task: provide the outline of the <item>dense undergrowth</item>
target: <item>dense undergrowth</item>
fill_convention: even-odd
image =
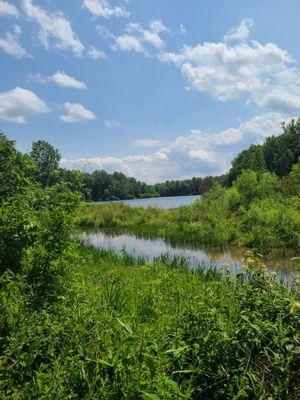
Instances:
[[[15,149],[15,144],[0,133],[0,400],[58,399],[150,400],[187,399],[282,399],[294,400],[300,398],[300,321],[299,282],[288,288],[266,273],[258,260],[248,253],[245,272],[234,276],[226,273],[222,276],[213,269],[188,270],[186,261],[163,256],[151,263],[141,259],[135,259],[123,252],[117,253],[107,252],[75,242],[72,238],[74,230],[74,216],[80,200],[76,175],[72,181],[57,180],[59,156],[50,144],[38,142],[30,154],[22,154]],[[224,243],[244,240],[266,251],[273,245],[299,249],[299,217],[300,167],[296,164],[288,179],[281,181],[272,174],[247,171],[241,175],[231,189],[226,190],[218,186],[208,192],[204,201],[176,210],[139,210],[120,205],[108,205],[104,208],[82,207],[77,212],[77,224],[137,229],[175,239],[181,235],[183,239],[203,242]]]
[[[222,277],[214,270],[189,270],[183,260],[171,260],[164,256],[152,263],[142,259],[136,260],[124,253],[115,254],[79,244],[74,249],[74,259],[68,270],[68,278],[64,282],[64,291],[54,303],[50,303],[37,310],[31,303],[27,293],[28,287],[21,276],[7,272],[1,277],[0,286],[1,331],[0,348],[0,387],[1,399],[170,399],[298,399],[300,395],[300,336],[300,306],[296,285],[291,291],[270,276],[265,275],[258,262],[249,256],[245,273],[236,276],[226,275]]]
[[[300,164],[296,164],[289,177],[283,180],[268,172],[259,173],[252,171],[246,171],[239,177],[231,188],[225,188],[217,185],[206,194],[203,201],[195,201],[191,206],[183,206],[177,209],[166,210],[155,208],[134,208],[121,203],[87,204],[81,206],[77,215],[77,223],[80,227],[105,228],[116,228],[131,231],[144,236],[161,236],[173,242],[177,241],[218,246],[222,246],[230,244],[255,248],[264,253],[268,253],[273,248],[290,248],[300,253]]]

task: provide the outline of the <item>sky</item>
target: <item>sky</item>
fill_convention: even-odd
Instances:
[[[104,169],[110,172],[119,171],[149,183],[162,182],[168,179],[183,179],[195,176],[219,175],[229,170],[232,159],[251,144],[262,143],[268,136],[281,134],[281,123],[297,117],[300,112],[300,47],[299,0],[225,0],[63,0],[0,0],[0,130],[17,142],[17,147],[24,152],[30,151],[32,142],[42,139],[47,141],[60,150],[62,157],[61,166],[86,171]]]

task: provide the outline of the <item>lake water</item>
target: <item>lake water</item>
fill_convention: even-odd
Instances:
[[[98,231],[86,231],[79,234],[82,240],[97,247],[119,251],[123,249],[128,253],[137,257],[141,256],[145,257],[151,261],[156,257],[166,254],[170,256],[183,257],[187,258],[191,267],[195,267],[201,265],[209,266],[213,265],[220,269],[226,265],[231,269],[233,273],[237,272],[242,264],[242,256],[246,249],[240,248],[235,248],[224,250],[219,250],[200,247],[192,247],[185,245],[172,245],[161,239],[147,239],[138,237],[133,234],[125,233],[118,233]],[[282,256],[276,255],[264,261],[268,269],[277,272],[279,277],[286,281],[290,282],[294,279],[295,267],[291,261],[292,255]]]
[[[110,201],[113,203],[124,203],[134,207],[147,207],[151,206],[154,207],[167,209],[172,208],[177,208],[184,205],[189,205],[193,203],[197,199],[201,199],[201,195],[195,195],[191,196],[182,196],[162,197],[152,198],[136,199],[124,200]]]

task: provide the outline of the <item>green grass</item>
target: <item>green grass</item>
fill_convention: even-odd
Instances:
[[[266,198],[254,201],[246,208],[240,205],[235,211],[231,210],[230,190],[219,189],[215,194],[212,190],[204,202],[196,201],[191,205],[167,210],[152,207],[146,208],[135,208],[125,204],[106,203],[82,204],[77,213],[77,225],[81,228],[98,228],[128,231],[147,238],[162,237],[173,243],[187,243],[222,247],[230,245],[243,246],[256,249],[262,253],[267,254],[274,248],[285,249],[289,248],[300,254],[300,198],[293,196],[287,197],[281,196]]]
[[[1,277],[0,294],[1,327],[0,336],[0,398],[4,400],[17,399],[116,399],[153,399],[298,399],[300,395],[299,357],[300,343],[300,327],[299,294],[296,286],[290,290],[265,273],[250,256],[247,271],[237,276],[226,275],[222,277],[213,269],[207,271],[203,268],[189,270],[184,260],[162,257],[153,263],[131,257],[123,252],[115,253],[80,245],[74,252],[74,259],[68,270],[64,284],[65,290],[58,302],[38,310],[32,309],[24,286],[17,276],[7,272]]]

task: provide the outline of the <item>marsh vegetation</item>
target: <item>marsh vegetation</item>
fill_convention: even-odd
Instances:
[[[266,271],[256,250],[268,253],[274,246],[299,253],[300,227],[300,164],[293,157],[300,148],[294,147],[292,152],[284,151],[285,159],[270,157],[270,152],[255,149],[232,165],[236,174],[228,188],[217,184],[205,194],[205,199],[188,206],[170,210],[138,209],[119,204],[83,205],[85,190],[81,173],[77,171],[68,174],[59,168],[59,153],[48,143],[41,141],[35,143],[30,153],[23,154],[16,150],[14,143],[0,133],[0,399],[133,399],[282,399],[295,400],[300,397],[300,315],[299,282],[296,278],[288,287]],[[150,262],[141,257],[135,258],[123,251],[115,252],[100,249],[75,241],[74,233],[77,226],[113,227],[176,240],[222,245],[232,243],[250,246],[254,251],[245,253],[244,268],[236,275],[199,265],[191,270],[184,258],[161,255]],[[285,143],[296,143],[300,130],[298,121],[285,128]],[[256,168],[255,160],[264,160],[267,153],[274,172],[261,163],[263,170]],[[249,156],[262,154],[263,158]]]

